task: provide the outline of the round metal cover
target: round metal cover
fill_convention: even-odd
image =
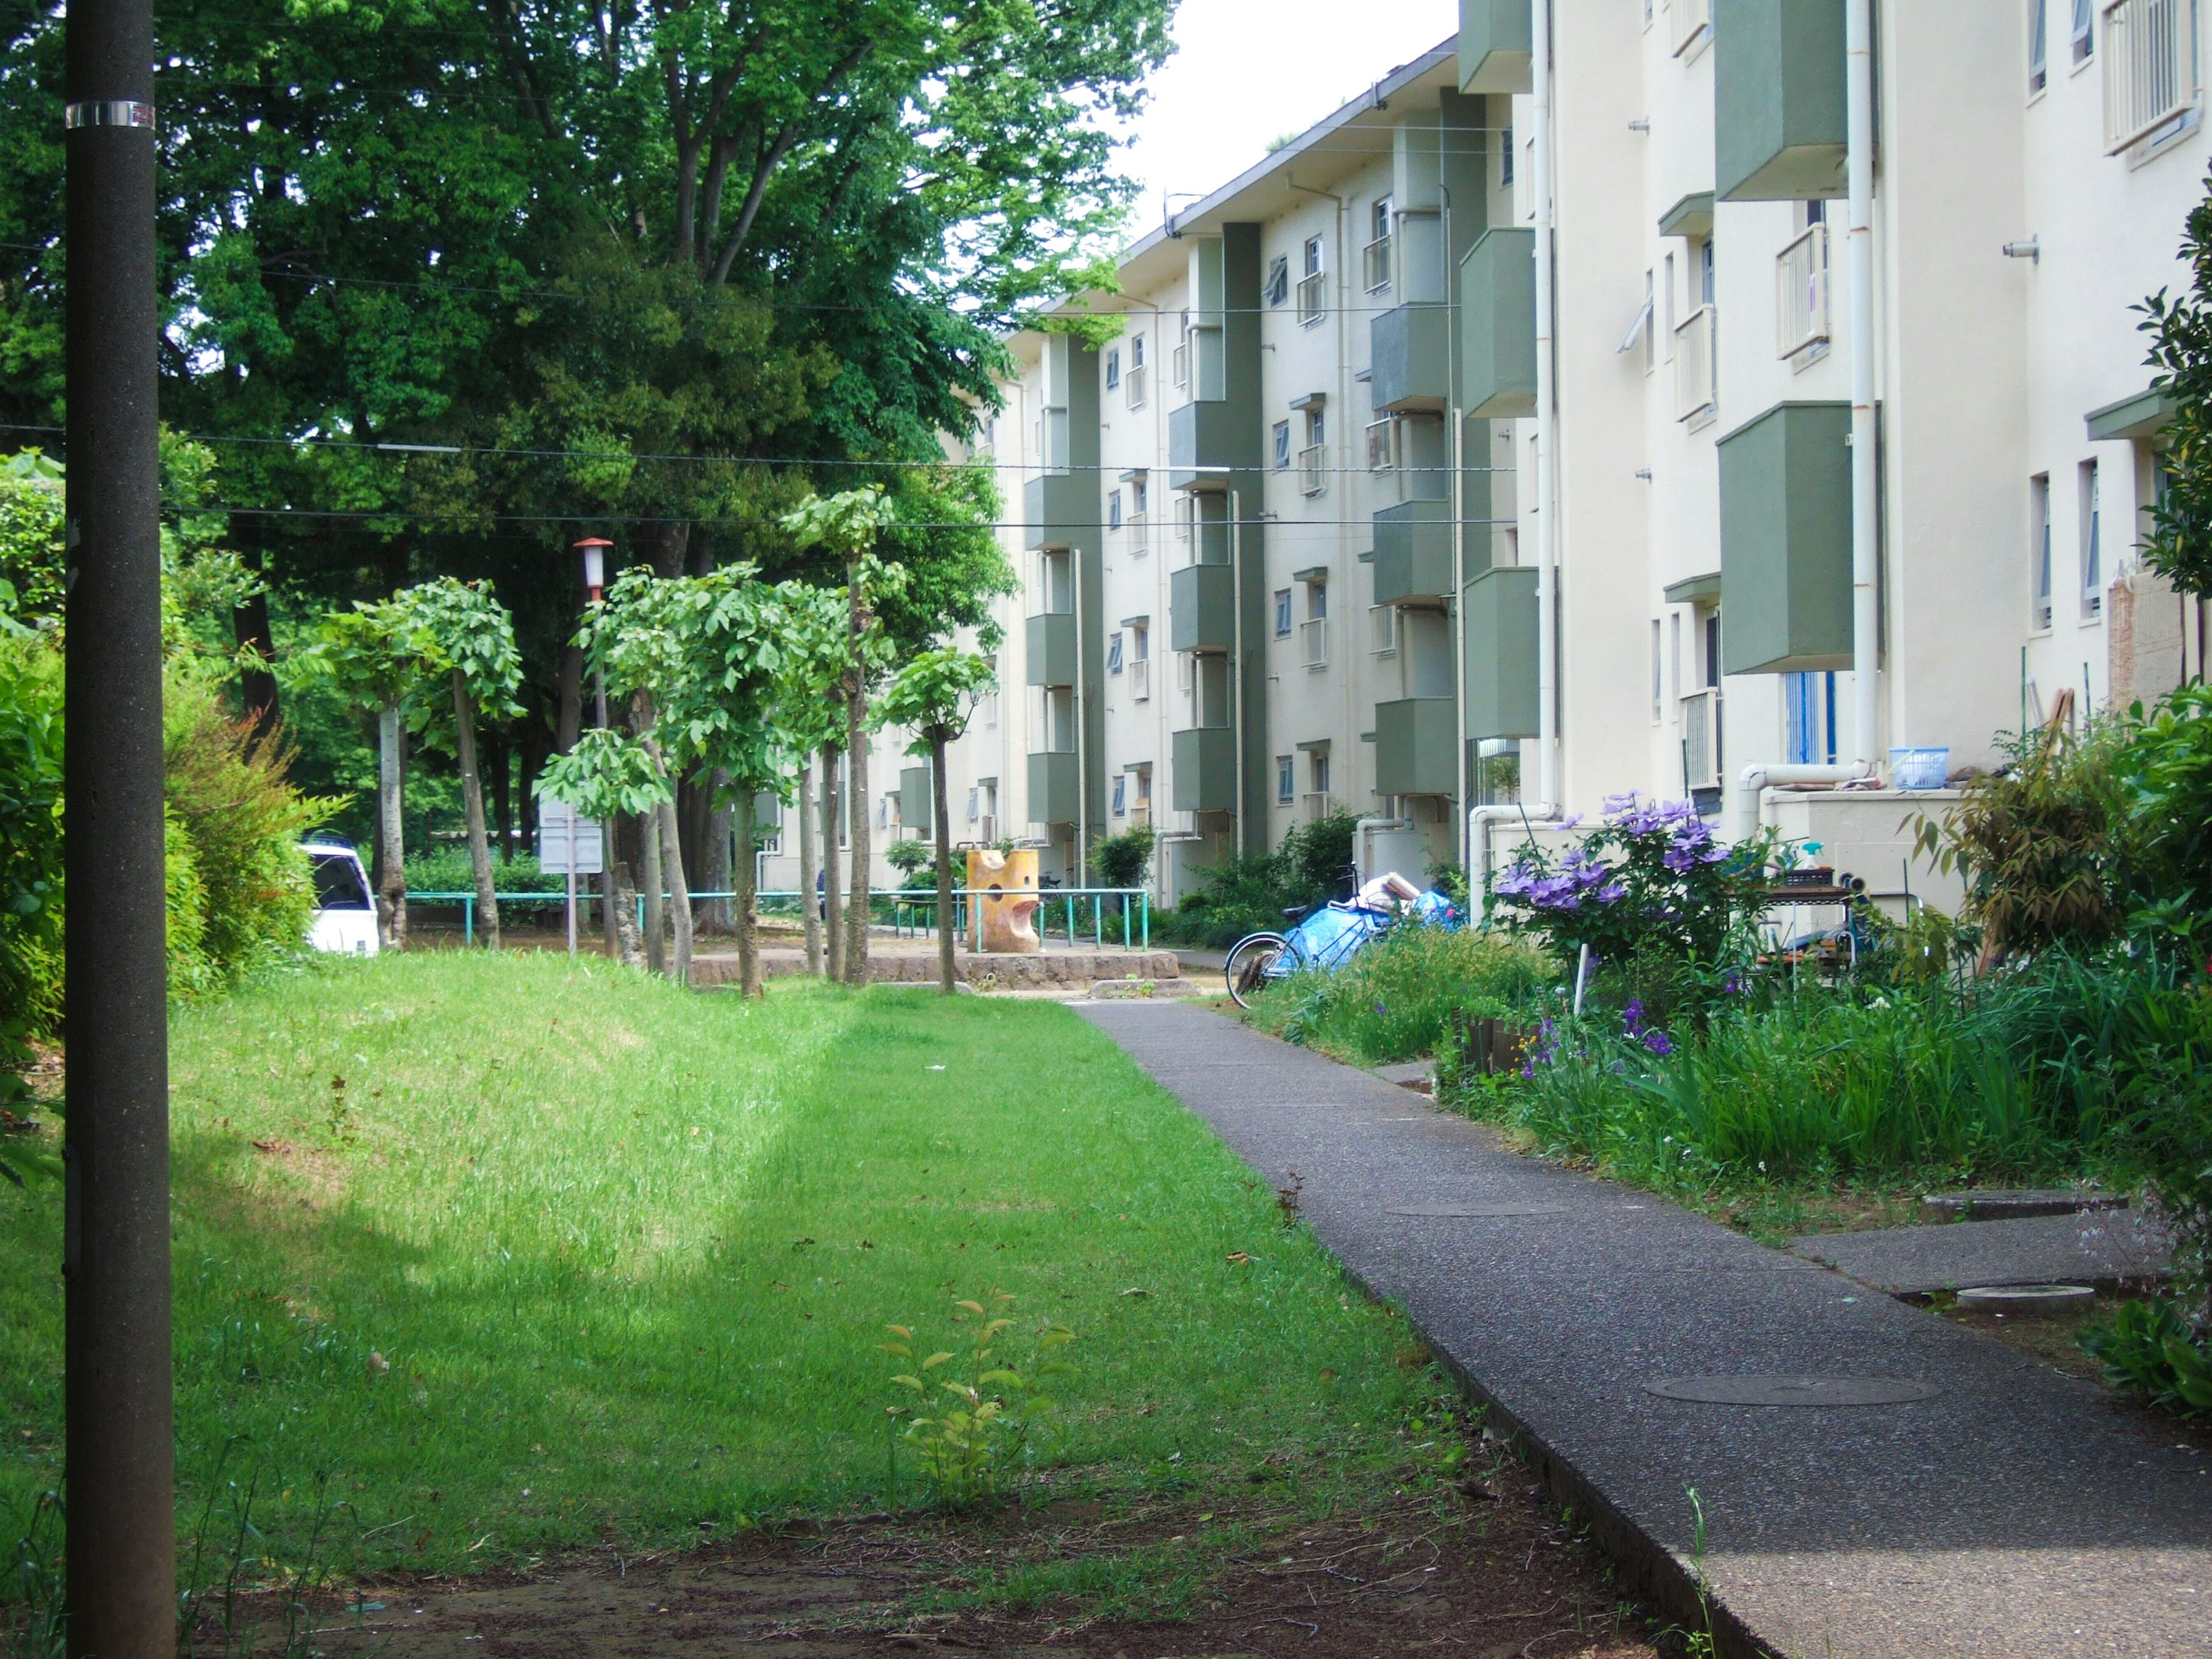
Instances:
[[[1962,1289],[1957,1293],[1958,1303],[1971,1307],[2021,1308],[2042,1309],[2083,1304],[2094,1300],[2095,1291],[2088,1285],[2055,1284],[1972,1287]]]
[[[1770,1407],[1833,1407],[1893,1405],[1929,1399],[1940,1391],[1936,1385],[1914,1380],[1885,1377],[1753,1374],[1668,1378],[1644,1385],[1648,1391],[1665,1398],[1704,1403]]]
[[[1430,1218],[1504,1218],[1565,1214],[1565,1206],[1531,1202],[1492,1201],[1454,1203],[1418,1203],[1389,1206],[1385,1213],[1401,1216]]]

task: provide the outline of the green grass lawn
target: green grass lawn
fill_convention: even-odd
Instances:
[[[784,984],[753,1006],[552,956],[442,953],[322,967],[179,1015],[173,1039],[179,1522],[220,1534],[250,1494],[258,1551],[296,1559],[320,1516],[325,1556],[347,1570],[459,1570],[611,1539],[651,1546],[793,1513],[885,1506],[892,1358],[877,1349],[887,1322],[916,1324],[934,1346],[954,1347],[953,1300],[1003,1289],[1020,1320],[1073,1327],[1057,1479],[1069,1486],[1189,1490],[1289,1474],[1310,1502],[1407,1456],[1438,1387],[1394,1316],[1362,1300],[1303,1231],[1285,1231],[1272,1193],[1104,1037],[1057,1005]],[[0,1495],[20,1510],[60,1478],[59,1192],[0,1190]]]

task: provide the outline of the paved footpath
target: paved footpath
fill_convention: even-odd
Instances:
[[[1680,1618],[1696,1541],[1689,1488],[1701,1498],[1708,1525],[1703,1561],[1724,1650],[1840,1659],[1948,1659],[1952,1656],[2212,1656],[2212,1459],[2150,1417],[1979,1335],[1650,1196],[1506,1152],[1491,1130],[1431,1108],[1421,1097],[1188,1005],[1122,1003],[1077,1007],[1275,1184],[1302,1177],[1301,1209],[1317,1235],[1372,1291],[1394,1301],[1523,1439],[1559,1496],[1590,1520],[1638,1588]],[[1899,1403],[1806,1407],[1711,1403],[1652,1393],[1668,1380],[1778,1376],[1879,1379],[1917,1397]]]

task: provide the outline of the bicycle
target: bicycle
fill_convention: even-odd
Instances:
[[[1344,901],[1327,901],[1285,910],[1285,918],[1294,924],[1287,932],[1264,931],[1246,936],[1231,946],[1224,963],[1224,978],[1229,995],[1239,1008],[1249,1008],[1251,998],[1270,983],[1301,971],[1336,968],[1372,940],[1411,915],[1449,926],[1455,913],[1438,895],[1428,894],[1382,905],[1360,902],[1356,884],[1352,897]]]

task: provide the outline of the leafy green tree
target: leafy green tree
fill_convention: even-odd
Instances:
[[[2152,508],[2154,528],[2143,546],[2143,562],[2182,591],[2203,598],[2212,595],[2212,192],[2189,212],[2179,252],[2191,270],[2188,291],[2171,299],[2164,289],[2143,301],[2142,330],[2151,337],[2148,362],[2155,371],[2153,385],[2166,388],[2175,401],[2162,457],[2167,473],[2164,499]]]
[[[493,951],[501,948],[500,921],[491,867],[478,761],[477,721],[482,714],[509,716],[521,713],[514,698],[522,677],[511,616],[492,594],[489,585],[446,577],[412,587],[394,597],[404,621],[406,649],[425,673],[443,678],[449,687],[452,726],[445,729],[435,721],[428,703],[421,709],[422,732],[434,745],[450,738],[461,779],[467,836],[485,945]]]
[[[409,705],[424,696],[424,666],[410,647],[411,627],[408,605],[399,600],[356,603],[350,609],[331,612],[321,620],[307,659],[311,671],[327,676],[349,706],[374,718],[377,725],[379,760],[377,875],[380,921],[386,948],[404,949],[407,926],[403,815],[405,761],[404,715]]]
[[[809,898],[801,902],[808,972],[842,979],[834,847],[836,763],[846,727],[838,695],[845,655],[846,606],[840,592],[790,580],[778,585],[783,611],[784,645],[775,693],[780,720],[794,751],[793,776],[778,786],[795,791],[799,826],[802,895],[811,895],[820,875],[824,902],[819,911]],[[817,796],[810,780],[818,757],[823,786]],[[825,961],[824,922],[834,951]]]
[[[1091,862],[1103,885],[1127,889],[1144,885],[1156,845],[1156,832],[1151,824],[1144,823],[1119,834],[1104,837],[1093,846]]]
[[[941,994],[953,995],[956,981],[951,854],[951,835],[945,767],[947,749],[965,732],[979,703],[996,685],[996,670],[991,658],[950,647],[924,651],[904,665],[885,688],[875,711],[881,724],[909,727],[917,733],[917,747],[930,757],[935,836],[936,911]]]

